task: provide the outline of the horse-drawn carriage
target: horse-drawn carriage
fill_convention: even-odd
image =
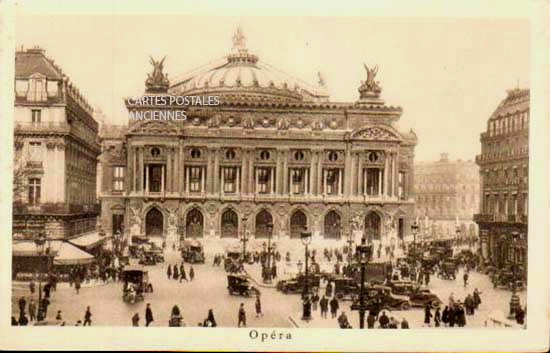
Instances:
[[[149,292],[153,292],[153,288],[151,284],[148,279],[148,272],[144,270],[139,266],[128,266],[122,271],[123,291],[123,301],[129,303],[135,303],[144,300],[144,293]]]
[[[204,250],[202,245],[199,241],[195,240],[184,240],[181,244],[181,254],[184,261],[192,264],[197,263],[204,263],[205,259]]]
[[[235,249],[230,248],[226,250],[225,255],[224,268],[226,272],[232,273],[236,273],[241,271],[242,267],[242,252],[235,248]]]

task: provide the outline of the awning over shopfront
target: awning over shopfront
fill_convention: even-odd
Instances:
[[[54,265],[82,265],[89,264],[94,262],[94,256],[86,252],[67,242],[61,242],[61,243],[57,251],[57,254],[54,259]]]
[[[103,236],[100,235],[99,232],[90,232],[69,240],[68,241],[72,244],[82,249],[90,250],[104,243],[109,237],[105,235]]]
[[[48,242],[51,248],[50,253],[54,257],[53,261],[54,265],[75,265],[88,264],[94,262],[94,256],[86,252],[67,242],[57,240]],[[12,248],[12,257],[30,257],[39,256],[35,245],[33,241],[22,241],[20,242],[14,242]]]

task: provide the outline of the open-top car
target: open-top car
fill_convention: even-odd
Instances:
[[[247,297],[260,295],[259,289],[250,284],[250,281],[247,275],[241,274],[227,274],[228,286],[228,291],[230,295],[239,295]]]
[[[194,264],[197,263],[204,263],[205,259],[204,250],[202,244],[197,240],[186,240],[181,243],[181,252],[183,260],[186,262]]]

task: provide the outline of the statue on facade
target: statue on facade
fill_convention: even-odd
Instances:
[[[255,123],[253,118],[250,114],[249,116],[247,116],[243,119],[243,123],[242,124],[244,129],[254,129],[255,125]]]
[[[159,61],[157,61],[150,57],[150,62],[153,67],[153,72],[148,74],[148,77],[145,83],[147,89],[146,92],[166,92],[169,86],[169,82],[167,74],[163,73],[163,64],[166,57]]]
[[[369,68],[365,63],[364,66],[367,72],[367,79],[365,83],[366,86],[368,90],[375,91],[380,90],[379,82],[374,80],[378,71],[378,65],[377,65],[373,68],[369,69]]]
[[[131,218],[131,224],[132,224],[130,228],[131,235],[140,235],[141,233],[141,223],[140,210],[136,208],[132,207],[130,207],[131,213],[132,211]]]
[[[221,124],[221,119],[219,115],[217,114],[216,114],[209,119],[208,123],[208,127],[211,128],[218,128]]]
[[[318,74],[318,83],[319,87],[326,87],[326,82],[322,74],[321,73],[321,72],[316,73]]]

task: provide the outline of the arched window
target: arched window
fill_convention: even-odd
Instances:
[[[365,230],[369,239],[376,240],[380,240],[381,238],[381,219],[379,215],[375,212],[370,212],[366,215],[365,220]]]
[[[187,215],[186,222],[186,238],[192,238],[203,237],[203,228],[204,222],[202,213],[197,208],[193,208]]]
[[[302,231],[307,228],[307,218],[305,214],[300,210],[296,210],[292,215],[290,219],[290,237],[293,238],[300,238],[301,234]]]
[[[270,236],[270,230],[272,233],[273,227],[273,217],[267,210],[263,210],[256,215],[255,236],[257,238],[266,238]],[[271,225],[271,230],[268,229],[268,225]]]

